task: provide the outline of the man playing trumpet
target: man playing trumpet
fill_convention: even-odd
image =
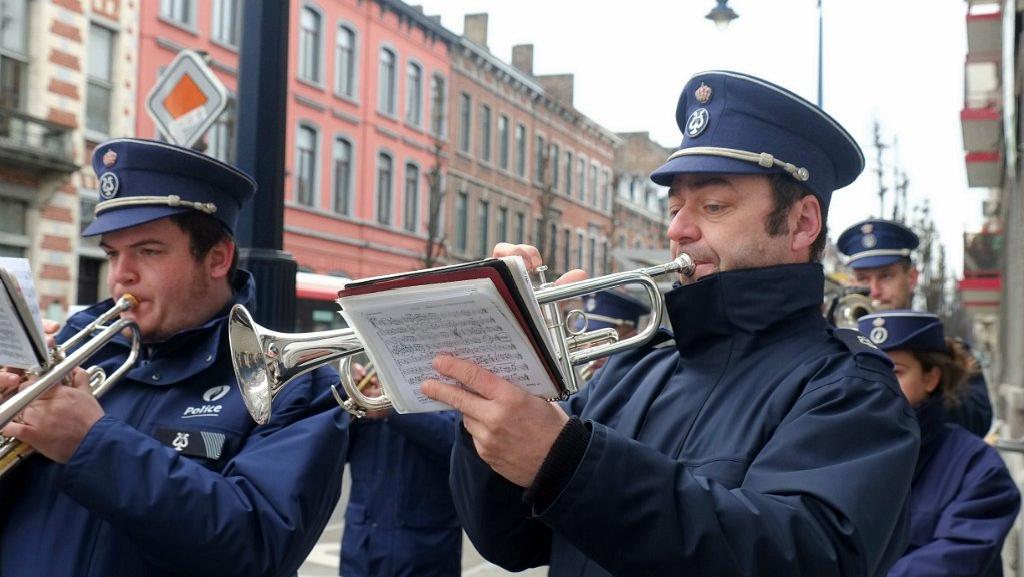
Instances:
[[[680,148],[651,178],[669,187],[671,252],[689,254],[697,265],[695,274],[666,295],[665,308],[675,336],[665,333],[648,346],[612,357],[588,387],[561,406],[533,397],[478,366],[448,356],[435,359],[437,371],[462,386],[427,380],[423,392],[462,411],[464,428],[453,454],[451,488],[465,529],[482,555],[511,571],[548,564],[552,576],[663,575],[882,575],[906,548],[906,503],[919,443],[917,424],[884,355],[859,333],[832,329],[822,317],[823,271],[817,260],[824,243],[826,210],[832,192],[853,182],[865,164],[858,145],[836,121],[802,98],[758,78],[731,72],[707,72],[692,77],[681,94],[675,119],[684,135]],[[531,267],[541,264],[536,248],[501,244],[495,254],[521,254]]]
[[[139,363],[98,402],[79,379],[78,387],[55,387],[31,404],[2,431],[33,446],[39,453],[0,481],[0,573],[6,577],[45,575],[245,576],[294,574],[318,538],[339,496],[348,425],[329,393],[338,375],[327,367],[305,376],[275,400],[277,410],[268,424],[257,427],[241,402],[230,360],[225,320],[232,304],[253,302],[254,284],[249,273],[236,269],[238,254],[232,234],[243,203],[255,193],[255,182],[237,169],[193,151],[154,141],[117,139],[98,146],[92,159],[102,196],[85,236],[102,235],[100,245],[109,257],[108,286],[114,298],[130,292],[139,302],[126,316],[137,322],[144,340]],[[118,366],[128,354],[127,342],[116,338],[89,361],[102,367]],[[108,300],[71,317],[56,341],[60,342],[112,306]],[[0,373],[0,389],[18,385],[19,376]]]

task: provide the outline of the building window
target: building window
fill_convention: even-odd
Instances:
[[[558,228],[557,223],[551,221],[548,236],[549,250],[544,254],[551,254],[553,259],[557,259],[558,249]],[[551,264],[557,264],[556,262]]]
[[[499,207],[498,211],[497,228],[497,235],[496,242],[508,242],[508,211],[507,207]]]
[[[610,263],[609,252],[609,244],[606,239],[602,244],[602,258],[600,263],[601,267],[601,274],[604,275],[610,273],[609,267]]]
[[[394,52],[387,48],[381,48],[379,55],[378,100],[378,111],[391,115],[396,115],[396,99],[395,95],[396,83],[396,56]]]
[[[352,29],[344,25],[339,25],[336,37],[335,82],[335,89],[336,93],[349,98],[355,98],[356,73],[358,69],[356,59],[356,35]]]
[[[456,198],[455,215],[455,242],[456,250],[460,253],[465,253],[467,249],[468,208],[468,196],[466,192],[459,192]]]
[[[314,206],[317,185],[316,170],[316,164],[318,140],[317,130],[311,126],[301,125],[297,131],[296,192],[297,202],[307,206]]]
[[[566,195],[571,199],[573,192],[573,155],[571,151],[566,151],[565,156]]]
[[[7,197],[0,196],[0,256],[17,257],[24,257],[24,249],[29,243],[26,233],[26,216],[28,209],[28,202]]]
[[[465,93],[460,93],[459,110],[459,118],[460,122],[459,133],[459,150],[465,153],[469,153],[471,140],[471,99],[469,95]]]
[[[490,247],[488,235],[489,230],[489,202],[484,200],[480,200],[478,206],[478,243],[477,252],[478,256],[483,257],[487,255]]]
[[[586,160],[581,157],[578,161],[578,170],[579,192],[578,199],[582,202],[586,200]]]
[[[598,168],[596,164],[591,165],[590,176],[591,189],[593,194],[593,204],[595,208],[600,208],[603,204],[603,199],[597,199],[600,193],[598,179]]]
[[[605,201],[604,209],[607,211],[611,211],[612,207],[612,176],[610,170],[605,170],[603,173],[602,184],[603,194]],[[657,210],[657,207],[651,207],[652,210]]]
[[[584,235],[581,233],[577,233],[577,249],[576,268],[583,269],[584,263]]]
[[[335,139],[333,151],[333,208],[336,213],[350,215],[352,186],[352,145],[349,140],[340,137]]]
[[[233,164],[235,155],[235,122],[233,106],[229,104],[217,119],[208,132],[206,153],[215,158],[229,164]]]
[[[100,288],[101,284],[104,280],[101,274],[102,267],[104,263],[103,259],[80,256],[78,262],[78,271],[76,303],[83,304],[95,303],[99,301]]]
[[[491,109],[487,104],[482,104],[480,114],[480,128],[481,140],[480,151],[481,159],[486,162],[491,162],[491,149],[492,145],[491,136]]]
[[[445,134],[446,89],[445,80],[440,74],[434,74],[431,80],[431,133],[436,136],[440,137]]]
[[[211,38],[225,45],[239,47],[241,16],[241,3],[237,0],[214,0],[213,6]]]
[[[596,239],[592,237],[589,240],[589,265],[588,272],[592,277],[596,272],[597,260]]]
[[[571,268],[571,231],[567,228],[563,230],[563,254],[562,256],[566,272]]]
[[[507,116],[503,115],[499,115],[497,123],[498,140],[499,148],[499,166],[503,169],[508,169],[509,165],[509,121]]]
[[[552,169],[552,187],[555,191],[559,188],[560,182],[560,172],[559,168],[560,154],[560,147],[556,144],[552,143],[548,161],[551,165]]]
[[[112,76],[115,33],[107,28],[92,24],[89,29],[87,75],[86,120],[86,129],[92,131],[103,134],[110,134],[110,128],[112,89],[113,83]]]
[[[517,123],[515,131],[516,170],[516,174],[521,177],[526,177],[526,130],[525,126]]]
[[[522,212],[516,212],[514,239],[517,244],[521,244],[525,242],[525,214]]]
[[[540,183],[544,183],[544,180],[546,172],[546,156],[547,151],[544,138],[539,135],[536,138],[535,155],[536,153],[535,166],[535,180]]]
[[[164,18],[192,28],[194,24],[193,11],[194,8],[192,0],[160,0],[160,10],[159,15]]]
[[[300,19],[299,42],[299,77],[310,82],[320,83],[321,79],[320,65],[321,43],[321,14],[311,7],[307,6],[302,8]]]
[[[0,107],[17,110],[23,109],[27,77],[26,72],[28,60],[27,42],[28,22],[28,0],[4,0],[0,3],[2,22],[0,26]]]
[[[419,170],[417,166],[411,163],[407,163],[405,169],[404,213],[404,226],[407,231],[413,232],[417,231],[418,219],[419,181]]]
[[[391,221],[392,203],[392,188],[393,162],[391,157],[385,153],[380,153],[378,157],[377,170],[377,220],[379,224],[390,225]]]
[[[419,65],[409,62],[407,69],[406,100],[406,122],[414,126],[420,126],[422,121],[422,70]]]

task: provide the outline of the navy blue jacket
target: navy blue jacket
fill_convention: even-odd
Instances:
[[[0,574],[4,577],[41,576],[54,577],[273,576],[294,574],[318,539],[339,497],[347,440],[347,421],[328,390],[338,379],[332,368],[319,369],[284,388],[275,401],[270,423],[258,427],[246,411],[239,394],[229,355],[225,309],[201,327],[181,332],[165,342],[145,346],[142,360],[100,400],[106,413],[88,433],[66,466],[35,455],[0,483]],[[119,340],[101,349],[91,362],[110,370],[127,356],[127,342]],[[113,305],[107,300],[72,317],[57,339],[62,340]],[[254,288],[251,277],[243,272],[234,302],[252,305]]]
[[[351,486],[341,550],[341,575],[349,577],[458,577],[461,572],[462,533],[448,486],[449,458],[456,434],[457,413],[450,411],[438,413],[401,414],[394,413],[383,419],[354,421],[350,426],[349,455]]]
[[[940,399],[925,401],[917,409],[922,437],[921,451],[912,485],[910,505],[911,519],[910,544],[905,555],[891,568],[890,577],[930,577],[949,576],[1002,577],[1001,548],[1020,508],[1020,495],[998,452],[959,426],[946,423]]]
[[[824,276],[820,265],[802,264],[720,273],[668,292],[665,303],[676,339],[613,357],[592,383],[564,406],[570,414],[579,416],[590,429],[590,439],[581,462],[549,506],[540,511],[523,502],[523,490],[493,473],[477,455],[468,434],[462,434],[453,454],[452,488],[459,515],[475,546],[486,558],[512,571],[550,563],[551,576],[751,575],[822,576],[884,575],[906,547],[906,504],[919,442],[916,420],[898,386],[888,358],[855,331],[832,330],[820,314]]]

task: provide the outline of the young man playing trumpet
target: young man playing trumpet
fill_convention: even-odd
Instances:
[[[117,139],[98,146],[92,159],[103,196],[85,236],[99,235],[109,259],[108,286],[114,299],[130,292],[139,304],[123,315],[137,322],[144,340],[139,362],[98,401],[81,381],[74,387],[57,386],[28,406],[3,432],[33,446],[38,453],[0,481],[0,574],[7,576],[237,576],[294,574],[320,535],[339,496],[348,424],[329,393],[338,376],[329,368],[318,369],[278,395],[270,423],[257,427],[241,401],[229,355],[226,322],[232,304],[252,304],[255,286],[249,273],[237,269],[237,252],[232,235],[241,205],[256,191],[253,180],[235,168],[193,151],[150,140]],[[128,357],[128,343],[116,338],[88,362],[110,370]],[[57,338],[59,343],[111,307],[109,299],[72,317]],[[17,386],[19,376],[0,373],[0,387]]]
[[[464,430],[453,454],[452,490],[465,529],[482,555],[511,571],[548,564],[551,576],[696,575],[879,576],[905,551],[906,503],[919,443],[917,423],[894,378],[889,360],[858,332],[831,329],[821,315],[824,271],[816,261],[824,240],[824,218],[831,192],[852,182],[863,169],[863,154],[847,132],[818,108],[786,90],[754,77],[728,71],[694,75],[680,97],[676,119],[684,135],[681,147],[651,178],[669,187],[671,253],[688,253],[697,265],[695,274],[665,296],[665,308],[675,336],[665,333],[651,345],[612,357],[588,387],[561,406],[531,396],[478,366],[447,356],[434,360],[438,372],[459,384],[426,381],[423,392],[462,411]],[[496,254],[521,254],[532,267],[542,263],[534,247],[498,245]]]

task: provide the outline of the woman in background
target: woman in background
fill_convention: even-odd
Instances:
[[[911,515],[910,546],[889,572],[889,577],[955,576],[1002,576],[1001,548],[1020,507],[1019,493],[998,452],[958,425],[946,422],[945,411],[959,402],[968,376],[977,369],[961,343],[945,337],[940,320],[934,314],[900,310],[863,316],[859,320],[859,329],[891,357],[901,388],[917,415],[921,432],[921,447],[911,487],[910,511]]]

